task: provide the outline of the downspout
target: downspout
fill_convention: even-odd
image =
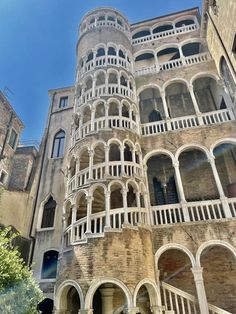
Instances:
[[[43,169],[45,158],[46,149],[47,145],[49,132],[51,119],[52,112],[54,99],[56,92],[54,92],[51,98],[51,102],[50,106],[49,117],[46,129],[45,130],[42,152],[42,159],[40,165],[39,177],[38,179],[37,186],[36,195],[33,206],[33,210],[30,228],[29,235],[32,241],[31,247],[30,249],[30,253],[28,265],[32,265],[33,256],[35,245],[35,236],[32,235],[33,228],[35,219],[35,216],[37,205],[38,200],[39,192],[41,181]]]

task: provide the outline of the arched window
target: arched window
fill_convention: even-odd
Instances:
[[[52,158],[63,157],[64,153],[64,148],[65,136],[65,132],[62,130],[61,130],[55,135],[53,143],[52,156],[51,156]]]
[[[55,200],[54,200],[51,196],[45,204],[43,210],[43,215],[42,219],[41,228],[46,228],[53,227],[54,225],[54,221],[55,211],[56,205],[57,205]]]
[[[58,256],[58,252],[54,250],[50,250],[50,251],[45,252],[43,257],[43,261],[41,277],[43,279],[51,279],[56,278],[57,266]]]

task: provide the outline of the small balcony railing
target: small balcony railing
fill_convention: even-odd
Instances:
[[[187,66],[201,63],[206,62],[210,60],[212,60],[211,56],[209,52],[203,52],[205,53],[201,53],[186,57],[184,57],[177,59],[161,63],[157,65],[155,64],[148,67],[145,67],[138,69],[135,70],[135,76],[139,76],[151,74],[158,73],[162,71],[167,71],[180,68],[184,66]]]
[[[192,25],[188,25],[173,29],[168,30],[161,32],[153,34],[152,34],[138,38],[132,39],[132,44],[135,45],[136,45],[164,38],[172,36],[186,33],[194,31],[198,29],[198,26],[195,24],[190,24]]]
[[[125,59],[121,57],[117,56],[111,56],[107,55],[109,56],[103,56],[97,57],[94,59],[86,63],[85,64],[80,70],[80,76],[82,77],[84,74],[96,69],[97,68],[109,66],[113,66],[122,67],[129,71],[131,71],[131,64]]]
[[[180,223],[189,222],[206,221],[211,220],[222,219],[227,218],[226,207],[228,207],[228,211],[232,218],[236,218],[236,198],[227,198],[224,204],[220,199],[216,200],[208,200],[204,201],[188,202],[184,205],[178,204],[172,204],[156,206],[152,206],[153,225],[162,225]]]
[[[126,97],[133,101],[135,100],[135,95],[133,91],[133,90],[126,86],[115,84],[109,84],[106,86],[105,84],[96,87],[93,92],[92,88],[88,90],[77,99],[77,106],[79,106],[86,103],[91,100],[95,98],[98,98],[104,96],[111,96],[118,95],[116,96]]]
[[[97,164],[92,166],[90,171],[89,167],[80,171],[68,181],[68,194],[73,192],[85,185],[89,184],[92,180],[96,181],[100,180],[104,180],[110,177],[112,178],[116,178],[124,176],[133,177],[133,176],[142,177],[142,167],[138,164],[133,162],[123,161],[125,162],[117,161],[109,161],[106,166],[105,162]]]
[[[75,222],[74,224],[67,227],[64,232],[64,246],[66,247],[72,244],[80,243],[80,241],[84,241],[87,236],[86,234],[87,226],[87,217],[84,217]],[[90,220],[91,228],[90,232],[89,237],[98,237],[104,235],[105,221],[105,211],[104,211],[90,215]],[[148,223],[147,211],[145,208],[129,207],[128,206],[127,211],[128,224],[135,226],[142,224],[147,225]],[[121,230],[122,226],[125,222],[125,215],[124,208],[119,208],[110,210],[110,229]]]
[[[199,121],[199,116],[195,115],[185,116],[171,119],[167,120],[162,120],[154,122],[142,124],[142,135],[145,136],[155,135],[160,133],[164,133],[169,131],[173,131],[181,129],[192,128],[196,127],[200,125],[208,125],[221,123],[230,121],[234,120],[234,116],[231,109],[221,109],[223,110],[218,110],[201,114],[201,124]]]

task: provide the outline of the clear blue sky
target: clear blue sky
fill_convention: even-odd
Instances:
[[[126,15],[131,23],[197,6],[201,8],[202,0],[138,0],[134,1],[128,0],[0,0],[0,89],[9,88],[12,93],[8,92],[9,100],[25,125],[25,129],[22,136],[23,140],[33,139],[40,140],[44,129],[49,103],[47,91],[54,88],[73,85],[75,76],[75,50],[78,26],[82,16],[88,11],[99,6],[110,6],[116,8]]]

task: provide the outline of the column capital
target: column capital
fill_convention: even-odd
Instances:
[[[137,307],[133,308],[131,308],[125,309],[125,313],[128,314],[135,314],[139,312],[139,308]]]
[[[179,161],[177,160],[175,161],[174,161],[172,165],[173,165],[174,168],[179,168]]]
[[[89,149],[88,151],[89,157],[93,157],[94,153],[94,150],[93,149]]]
[[[203,274],[203,268],[199,266],[194,266],[196,267],[191,268],[191,270],[194,276],[194,280],[196,281],[200,281],[198,280],[202,281],[203,279],[202,272]]]
[[[89,194],[86,198],[86,199],[88,202],[92,202],[94,199],[94,197],[90,195]]]
[[[161,97],[165,97],[166,95],[165,90],[162,90],[160,91]]]

